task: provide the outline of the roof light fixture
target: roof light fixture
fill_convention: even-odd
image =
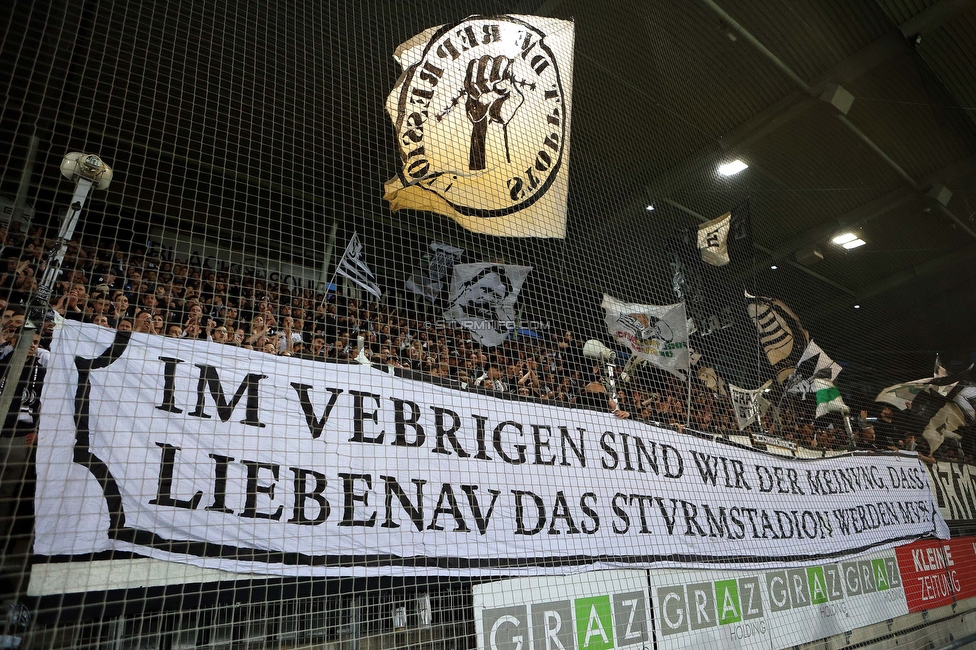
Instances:
[[[723,164],[718,167],[718,173],[724,176],[732,176],[748,168],[748,165],[740,159],[736,159],[736,160]]]
[[[855,239],[846,243],[842,245],[843,248],[849,250],[865,245],[866,243],[865,241],[859,238],[855,238]]]
[[[843,245],[858,239],[857,235],[851,232],[847,232],[836,236],[832,238],[832,243],[839,245]]]
[[[654,211],[654,209],[655,209],[653,205],[647,205],[645,209],[648,211]]]
[[[776,265],[771,265],[770,268],[772,270],[777,270],[778,268],[778,266]]]

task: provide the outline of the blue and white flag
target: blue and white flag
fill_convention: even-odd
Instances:
[[[359,239],[358,235],[354,233],[347,246],[338,264],[336,273],[345,277],[364,290],[378,298],[382,297],[382,291],[376,282],[375,277],[363,259],[364,248]]]

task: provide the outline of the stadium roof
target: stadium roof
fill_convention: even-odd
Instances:
[[[670,278],[643,274],[646,257],[667,233],[721,214],[749,197],[765,294],[783,296],[834,357],[855,356],[927,371],[936,352],[959,364],[976,352],[976,5],[973,0],[828,0],[784,3],[777,0],[667,0],[659,2],[568,0],[464,3],[442,0],[407,3],[379,0],[300,8],[253,3],[184,3],[174,2],[65,5],[42,19],[30,3],[19,3],[3,44],[3,60],[12,62],[0,81],[11,90],[3,115],[8,170],[21,169],[32,122],[44,137],[41,155],[49,170],[68,146],[100,148],[122,173],[104,201],[125,214],[151,214],[188,232],[237,238],[260,250],[311,261],[320,256],[332,213],[342,215],[344,231],[369,223],[396,245],[401,232],[452,240],[499,258],[560,260],[554,273],[579,284],[598,278],[631,300],[669,300]],[[576,21],[569,236],[566,241],[498,241],[464,232],[447,218],[425,213],[391,213],[382,198],[382,182],[394,174],[398,161],[383,103],[400,72],[392,57],[395,46],[425,29],[475,13],[533,13]],[[46,174],[34,199],[42,208],[64,189],[55,174]],[[380,276],[399,278],[409,261],[404,252],[378,262]],[[850,230],[868,243],[849,251],[831,243],[831,237]],[[728,178],[715,173],[719,163],[742,159],[749,169]],[[2,190],[16,189],[19,173],[6,172]]]
[[[574,178],[600,178],[602,168],[633,185],[629,200],[612,217],[634,228],[661,219],[714,218],[745,197],[751,197],[755,241],[767,268],[776,264],[777,272],[765,276],[770,295],[786,295],[817,337],[838,346],[901,356],[918,352],[930,360],[936,351],[966,356],[976,350],[976,3],[951,0],[789,3],[740,0],[646,3],[602,3],[550,0],[536,9],[554,16],[576,19],[578,37],[575,72],[574,148],[600,148],[600,153],[573,160]],[[829,242],[833,234],[854,230],[868,245],[848,251]],[[749,169],[728,179],[715,173],[718,163],[737,158],[748,163]],[[824,254],[822,262],[804,263],[812,247]],[[585,192],[585,183],[575,182],[572,190]]]

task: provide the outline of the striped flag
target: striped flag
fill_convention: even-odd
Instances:
[[[354,233],[339,262],[336,273],[345,277],[361,288],[378,298],[382,297],[382,291],[378,285],[372,272],[363,260],[364,249],[356,233]]]
[[[809,342],[809,334],[802,326],[798,318],[786,304],[779,300],[765,297],[754,296],[746,292],[748,314],[756,326],[759,334],[759,341],[770,364],[775,369],[777,382],[783,384],[794,371],[797,363]]]

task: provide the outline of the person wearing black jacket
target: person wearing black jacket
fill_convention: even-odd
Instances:
[[[859,421],[861,430],[869,428],[873,430],[875,440],[874,444],[880,449],[897,450],[901,448],[900,444],[908,434],[913,433],[901,418],[896,417],[891,408],[886,406],[881,409],[878,419],[867,418],[867,411],[861,411]]]

